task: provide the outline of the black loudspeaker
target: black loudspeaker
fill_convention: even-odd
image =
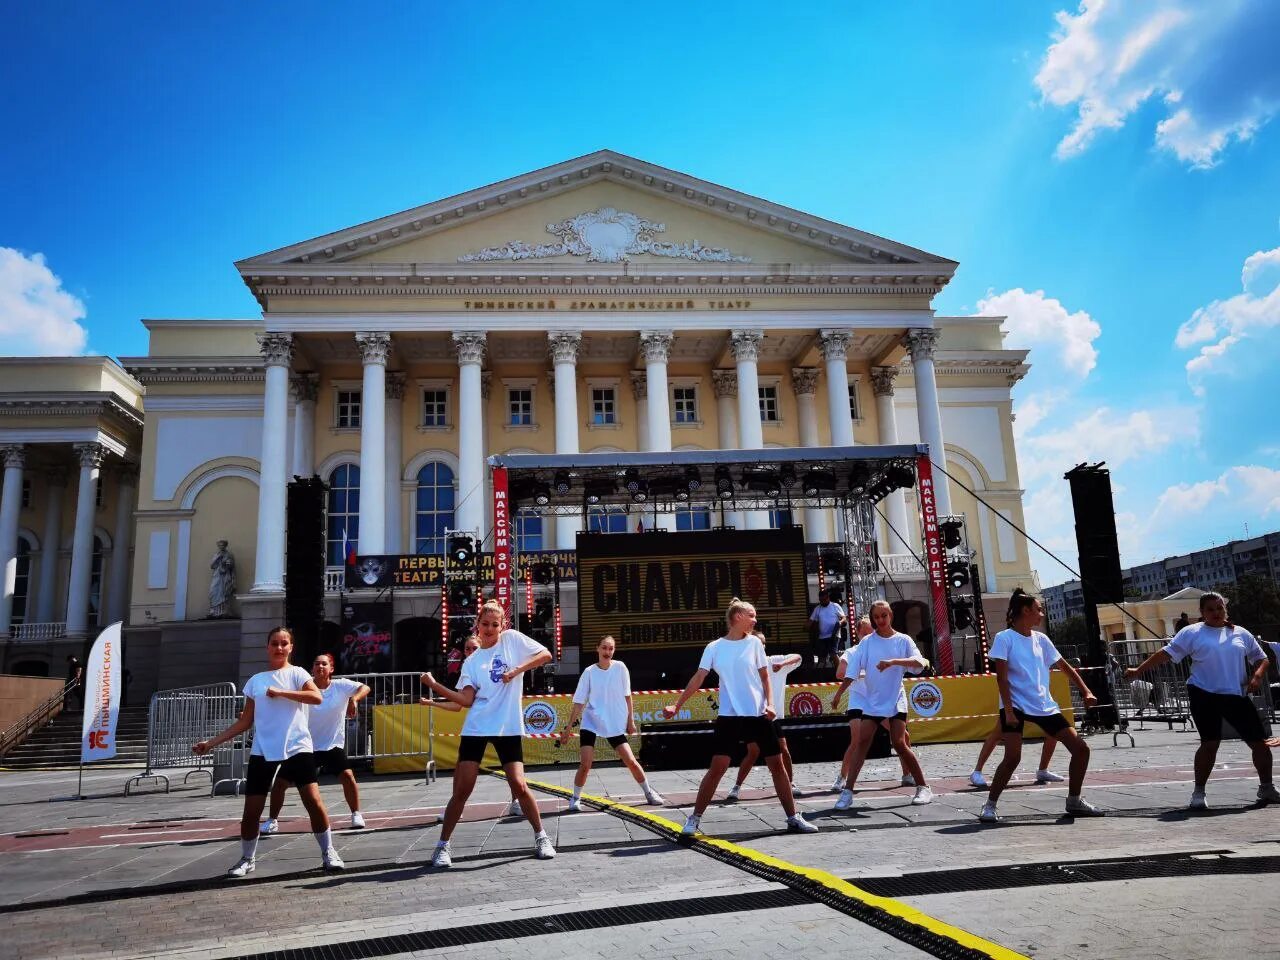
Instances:
[[[285,597],[285,624],[293,631],[295,647],[294,662],[309,665],[311,658],[321,651],[321,630],[324,617],[324,586],[326,541],[325,516],[327,485],[317,477],[296,478],[287,485]]]
[[[1091,592],[1094,603],[1119,603],[1124,601],[1123,579],[1121,571],[1115,523],[1115,514],[1109,472],[1100,465],[1082,465],[1065,474],[1071,489],[1082,583]]]

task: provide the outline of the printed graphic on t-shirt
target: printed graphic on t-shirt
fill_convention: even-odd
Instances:
[[[508,671],[509,667],[500,656],[495,655],[490,665],[489,677],[492,682],[496,683],[501,682],[504,674]]]

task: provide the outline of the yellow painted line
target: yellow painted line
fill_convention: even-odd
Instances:
[[[839,895],[885,913],[996,960],[1030,960],[1025,955],[931,916],[896,899],[871,894],[855,885],[824,870],[800,866],[740,845],[699,833],[694,836],[694,848],[703,845],[820,886]],[[581,799],[603,809],[626,813],[628,817],[643,821],[662,834],[674,840],[681,835],[682,827],[674,822],[644,810],[594,795],[580,794]],[[526,778],[530,786],[563,797],[572,796],[571,792],[555,785]],[[495,775],[505,776],[500,770],[494,770]]]

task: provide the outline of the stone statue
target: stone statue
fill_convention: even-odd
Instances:
[[[228,548],[228,541],[220,539],[217,543],[217,552],[210,563],[211,577],[209,589],[209,615],[212,619],[232,616],[231,606],[236,590],[235,558]]]

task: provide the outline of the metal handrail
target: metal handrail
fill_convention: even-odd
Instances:
[[[79,680],[73,679],[66,682],[62,688],[0,734],[0,756],[3,756],[26,739],[28,735],[38,729],[55,714],[57,708],[64,704],[69,693],[78,686]]]

